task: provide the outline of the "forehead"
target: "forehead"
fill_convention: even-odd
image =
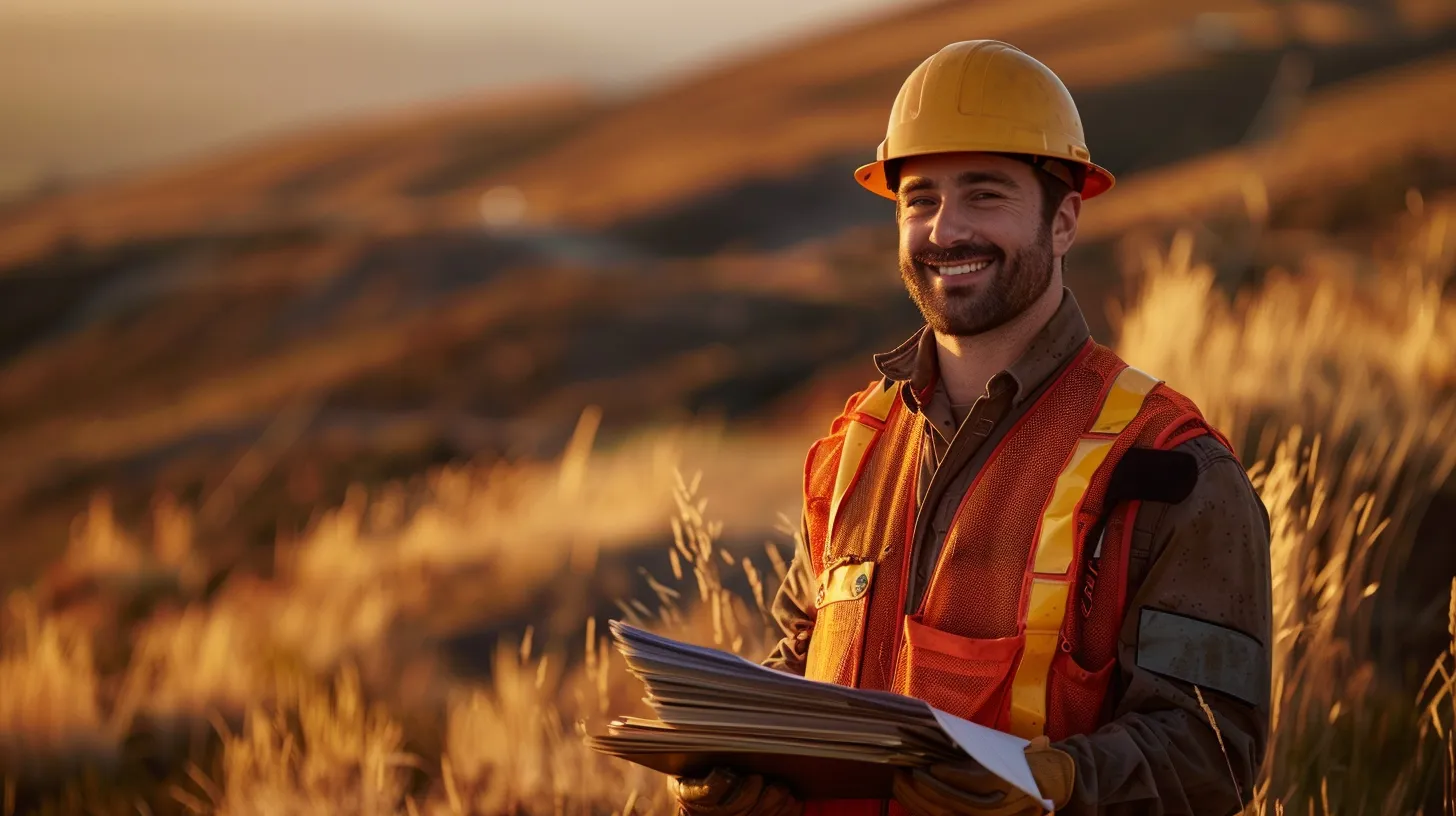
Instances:
[[[902,183],[911,178],[928,180],[937,186],[954,186],[960,177],[967,174],[985,174],[1005,177],[1017,186],[1026,187],[1035,184],[1034,169],[1024,161],[1001,155],[986,153],[940,153],[904,158],[901,162],[899,175]]]

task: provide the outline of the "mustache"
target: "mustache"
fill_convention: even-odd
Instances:
[[[989,257],[995,260],[1002,260],[1005,252],[990,243],[978,244],[963,245],[941,249],[926,249],[912,254],[911,259],[919,266],[933,266],[954,265],[975,259]]]

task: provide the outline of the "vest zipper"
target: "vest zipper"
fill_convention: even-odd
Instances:
[[[889,691],[895,691],[895,674],[900,668],[900,647],[904,645],[904,631],[906,631],[906,590],[910,582],[910,557],[911,545],[914,541],[914,529],[906,533],[905,551],[900,556],[900,592],[895,598],[895,616],[901,620],[895,626],[894,650],[890,654],[890,676],[884,680],[890,685]]]
[[[906,534],[902,559],[900,582],[895,609],[899,621],[895,629],[891,664],[887,680],[888,690],[893,691],[903,639],[907,616],[906,605],[912,561],[913,544],[916,538],[915,529],[919,509],[917,501],[907,501]],[[918,495],[918,482],[922,474],[918,469],[914,472],[910,493],[912,497]]]

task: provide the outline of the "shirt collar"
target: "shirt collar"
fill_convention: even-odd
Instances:
[[[1079,351],[1090,337],[1090,330],[1071,290],[1063,287],[1063,296],[1055,313],[1034,337],[1023,354],[1002,372],[1010,377],[1015,386],[1013,406],[1022,403]],[[893,350],[874,355],[874,362],[880,374],[890,380],[901,384],[901,395],[911,410],[918,410],[930,400],[939,375],[935,338],[928,326],[923,326]]]

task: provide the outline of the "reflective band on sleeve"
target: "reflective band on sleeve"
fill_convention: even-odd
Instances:
[[[1270,687],[1268,650],[1251,636],[1239,631],[1198,619],[1144,607],[1140,612],[1136,663],[1139,668],[1209,690],[1214,690],[1252,705],[1261,706],[1267,704]]]
[[[833,535],[834,523],[843,500],[851,488],[871,444],[881,429],[859,421],[851,421],[846,430],[830,506],[826,531],[826,541]],[[856,406],[855,411],[883,423],[887,418],[895,400],[900,395],[897,387],[884,388],[882,384]]]
[[[1010,714],[1011,733],[1029,739],[1044,733],[1047,721],[1047,690],[1051,663],[1060,642],[1060,633],[1075,576],[1069,574],[1076,551],[1076,514],[1095,474],[1110,453],[1117,434],[1123,432],[1140,411],[1147,395],[1161,381],[1129,366],[1118,373],[1086,435],[1080,439],[1056,481],[1041,520],[1031,564],[1034,573],[1024,619],[1025,646],[1013,679]]]

